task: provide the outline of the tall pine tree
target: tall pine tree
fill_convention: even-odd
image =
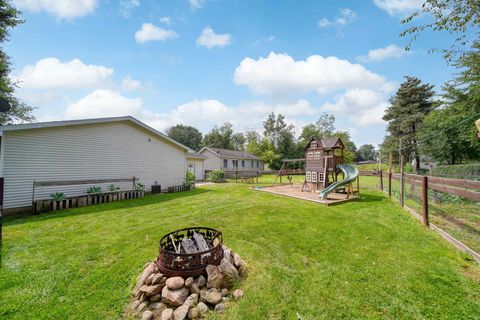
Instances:
[[[417,134],[426,115],[433,111],[435,105],[433,99],[434,94],[433,85],[425,84],[419,79],[415,77],[408,77],[407,75],[405,82],[403,82],[396,93],[389,101],[391,105],[386,110],[383,119],[388,122],[387,130],[391,135],[397,139],[402,139],[402,153],[410,158],[415,158],[416,162],[416,169],[420,169],[420,159],[418,147]]]

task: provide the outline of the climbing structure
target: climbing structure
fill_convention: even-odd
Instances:
[[[316,192],[317,191],[326,188],[331,183],[337,181],[337,175],[342,171],[337,166],[337,164],[344,164],[344,156],[343,152],[344,148],[344,144],[339,137],[338,137],[320,139],[312,138],[305,148],[305,180],[302,187],[302,191]]]

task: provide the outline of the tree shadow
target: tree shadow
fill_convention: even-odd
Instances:
[[[158,203],[162,203],[187,197],[198,196],[213,190],[203,188],[197,188],[191,191],[174,193],[169,193],[150,195],[152,194],[147,195],[143,198],[125,200],[88,206],[49,212],[34,215],[30,213],[9,215],[3,218],[3,225],[5,226],[18,225],[26,223],[76,216],[114,210],[120,210],[140,207]]]

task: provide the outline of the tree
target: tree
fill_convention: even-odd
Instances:
[[[374,146],[371,144],[365,144],[361,146],[360,146],[357,151],[357,157],[360,161],[364,161],[375,160],[376,155],[377,153]]]
[[[234,133],[231,139],[234,150],[243,151],[245,151],[245,147],[246,139],[244,134],[242,133]]]
[[[32,114],[33,108],[29,106],[14,96],[17,85],[9,76],[11,69],[9,57],[0,46],[0,95],[8,101],[12,108],[7,113],[0,113],[0,125],[10,124],[18,121],[25,122],[30,122],[34,120],[34,118]],[[0,45],[8,41],[9,29],[14,27],[24,22],[19,17],[21,13],[10,5],[9,1],[4,0],[0,0]]]
[[[171,138],[196,151],[200,150],[202,139],[202,133],[194,127],[178,124],[167,129],[166,134]]]
[[[233,125],[229,122],[225,122],[220,128],[216,126],[208,133],[204,137],[202,143],[203,146],[207,146],[217,148],[230,149],[234,148],[232,140],[233,132]]]
[[[302,128],[302,131],[299,137],[299,146],[302,150],[312,138],[320,138],[321,136],[320,130],[318,128],[315,124],[308,124]]]
[[[259,145],[260,147],[260,141],[262,138],[260,134],[253,130],[245,132],[246,146],[246,150],[247,152],[255,155],[260,156],[260,150]]]
[[[335,130],[334,124],[336,119],[334,115],[323,112],[322,112],[319,117],[320,118],[316,121],[316,125],[318,132],[319,130],[319,137],[327,136],[332,134]]]
[[[281,114],[275,115],[275,113],[271,113],[263,123],[264,127],[264,135],[265,137],[273,147],[274,153],[279,155],[279,158],[271,163],[270,166],[273,169],[279,169],[281,165],[280,159],[285,158],[289,158],[295,156],[297,152],[296,143],[294,133],[294,126],[285,122],[285,117]]]
[[[402,83],[396,93],[389,101],[391,105],[386,109],[385,114],[382,119],[388,122],[387,131],[394,137],[398,139],[402,138],[402,152],[407,155],[415,157],[416,161],[417,171],[420,167],[420,160],[417,139],[417,133],[425,116],[433,110],[435,105],[432,99],[434,95],[433,85],[427,84],[423,84],[421,80],[415,77],[406,77],[406,81]]]
[[[402,24],[408,24],[420,20],[423,24],[410,26],[399,35],[404,36],[411,36],[410,44],[407,46],[407,50],[411,49],[412,44],[421,34],[427,30],[440,31],[445,31],[451,34],[455,34],[454,42],[449,48],[437,49],[433,49],[430,51],[441,51],[447,61],[452,61],[452,59],[460,57],[469,51],[464,48],[470,48],[480,25],[480,1],[476,0],[425,0],[422,6],[421,12],[416,12],[402,20]]]
[[[475,134],[476,130],[474,122],[480,115],[480,43],[476,42],[473,47],[472,51],[458,59],[454,65],[461,70],[453,81],[451,81],[443,87],[442,102],[442,107],[433,112],[425,118],[423,126],[419,134],[421,142],[420,146],[422,151],[437,161],[452,164],[459,163],[467,159],[476,160],[480,160],[480,145]]]

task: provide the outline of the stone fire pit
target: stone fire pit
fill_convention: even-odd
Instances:
[[[241,299],[244,293],[241,289],[231,290],[246,275],[246,266],[241,257],[223,244],[222,233],[210,228],[194,227],[175,231],[163,236],[160,242],[159,256],[155,261],[146,263],[144,270],[138,278],[137,283],[132,292],[132,300],[126,311],[127,315],[144,320],[160,319],[166,320],[203,319],[210,311],[222,313],[231,301]]]

